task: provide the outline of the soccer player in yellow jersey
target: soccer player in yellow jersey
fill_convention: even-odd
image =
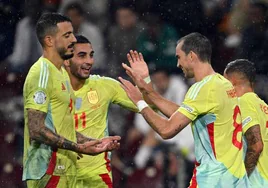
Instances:
[[[128,59],[130,66],[123,64],[128,74],[140,89],[135,88],[130,82],[122,78],[119,78],[123,85],[122,86],[125,90],[130,98],[137,106],[146,120],[156,132],[160,134],[164,139],[168,139],[177,134],[191,122],[195,145],[196,167],[189,187],[193,188],[197,187],[202,188],[242,188],[249,187],[249,183],[243,161],[242,138],[242,125],[240,112],[236,95],[233,86],[229,81],[219,74],[215,73],[211,65],[211,55],[212,51],[210,41],[204,36],[198,33],[192,33],[185,36],[178,41],[176,49],[177,66],[181,68],[186,78],[194,78],[196,82],[188,91],[181,107],[165,99],[155,92],[151,84],[147,84],[144,80],[148,80],[149,73],[148,68],[141,54],[131,51],[128,55]],[[170,119],[164,118],[155,113],[142,99],[140,91],[149,98],[158,109]]]
[[[254,85],[256,70],[253,63],[247,60],[243,59],[239,59],[229,63],[226,67],[224,76],[231,81],[234,87],[239,98],[240,107],[243,123],[243,132],[245,140],[245,165],[249,179],[251,183],[253,188],[261,188],[268,187],[268,105],[262,100],[254,92]]]
[[[117,104],[133,111],[138,111],[136,107],[128,97],[124,90],[121,87],[119,82],[111,78],[105,77],[101,77],[97,75],[90,75],[91,69],[94,63],[94,53],[92,45],[88,39],[83,36],[76,36],[77,41],[74,46],[74,57],[65,62],[65,67],[70,77],[71,84],[73,88],[76,99],[76,103],[74,107],[75,113],[74,117],[76,130],[85,135],[96,138],[101,138],[109,135],[108,131],[107,118],[109,106],[112,103]],[[97,156],[85,156],[77,162],[77,188],[84,188],[90,187],[98,188],[111,188],[112,184],[110,164],[110,157],[108,152],[106,152]]]
[[[68,73],[62,67],[64,60],[73,57],[73,46],[76,41],[70,19],[59,14],[53,13],[48,13],[41,16],[36,27],[37,36],[43,48],[43,55],[31,68],[26,79],[23,90],[25,119],[24,142],[23,179],[27,181],[27,187],[34,188],[42,188],[46,187],[53,188],[59,187],[66,188],[72,188],[76,186],[76,167],[77,153],[93,155],[119,147],[117,141],[121,137],[112,137],[99,140],[94,140],[83,135],[75,131],[73,118],[75,97],[69,81]]]

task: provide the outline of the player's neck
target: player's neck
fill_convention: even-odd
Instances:
[[[55,65],[58,70],[61,70],[61,66],[62,66],[64,61],[59,55],[59,54],[54,51],[46,49],[43,52],[43,57],[47,59],[52,63]]]
[[[74,91],[76,91],[82,88],[85,83],[86,80],[82,80],[77,78],[72,75],[70,77],[71,84]]]
[[[199,82],[200,81],[207,76],[214,74],[215,74],[215,72],[212,67],[211,64],[207,63],[199,63],[195,66],[194,73],[194,77],[196,82]]]
[[[254,92],[253,88],[251,87],[247,84],[242,84],[238,86],[236,86],[237,88],[237,93],[238,97],[245,95],[243,94]]]

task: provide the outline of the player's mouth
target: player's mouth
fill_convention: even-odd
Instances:
[[[91,67],[81,67],[81,69],[85,74],[89,74],[91,69]]]
[[[68,47],[68,48],[72,53],[74,50],[74,44],[70,44]]]

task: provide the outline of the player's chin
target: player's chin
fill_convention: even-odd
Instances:
[[[88,79],[90,75],[89,73],[87,74],[80,74],[79,78],[80,76],[80,79]]]
[[[81,74],[83,78],[88,78],[90,75],[90,71],[83,71],[85,72],[81,72],[83,73]]]

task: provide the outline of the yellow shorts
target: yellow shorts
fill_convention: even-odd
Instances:
[[[45,174],[41,179],[37,180],[28,180],[26,181],[27,185],[28,188],[75,188],[76,186],[76,176],[58,176]]]
[[[111,173],[104,173],[106,174],[101,174],[85,179],[83,179],[77,180],[77,183],[76,188],[94,188],[113,188],[112,180],[111,175]]]

